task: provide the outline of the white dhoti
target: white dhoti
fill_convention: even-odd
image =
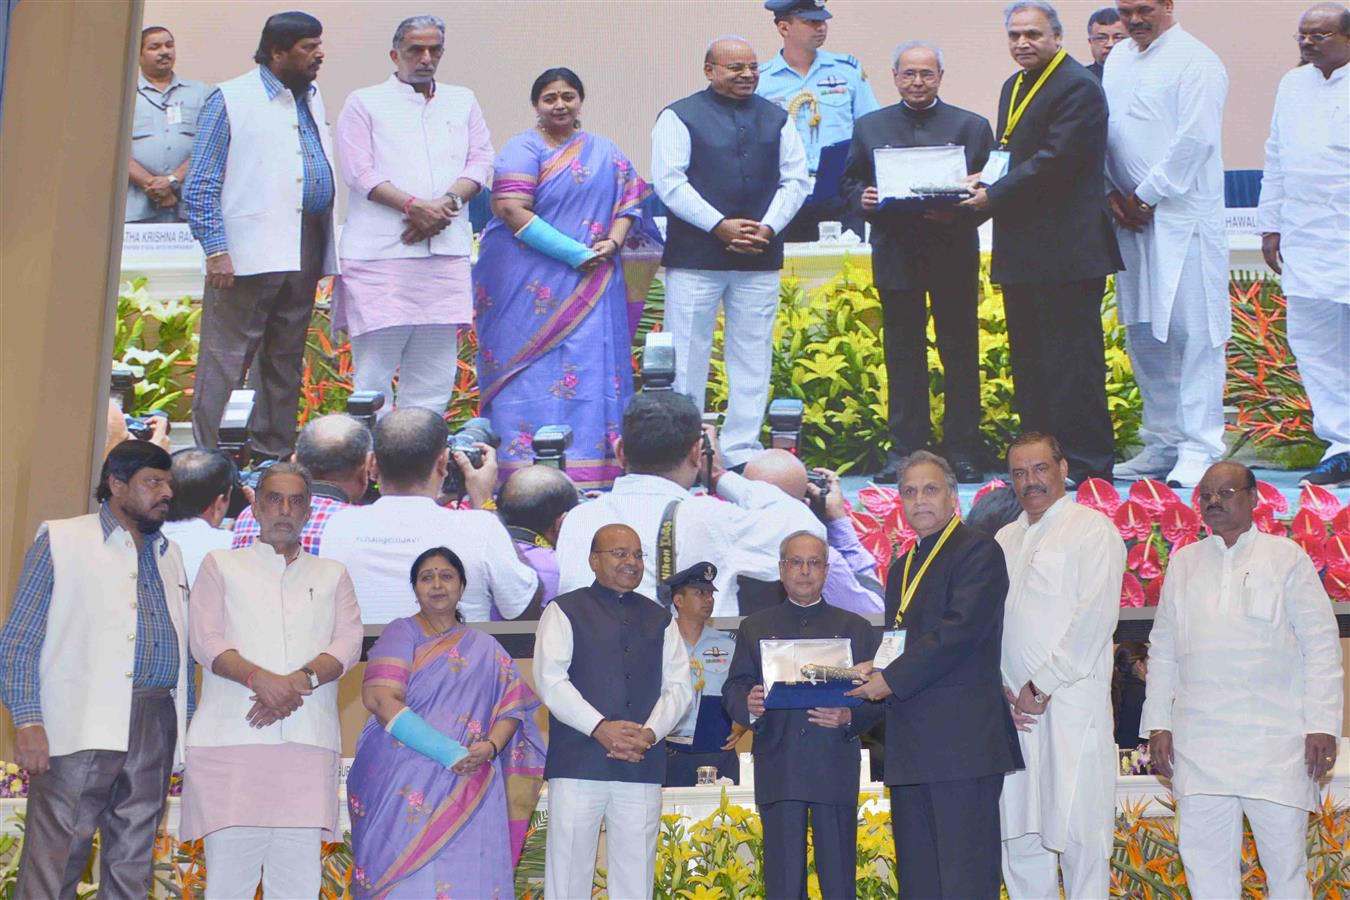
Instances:
[[[764,447],[759,439],[769,392],[772,358],[772,338],[779,297],[780,276],[778,271],[729,271],[679,268],[667,271],[664,325],[674,341],[676,372],[674,390],[692,397],[702,409],[704,405],[715,323],[720,305],[724,315],[724,355],[728,392],[727,410],[718,441],[727,467],[743,463]]]
[[[451,398],[457,375],[458,357],[458,324],[391,326],[351,337],[355,391],[383,391],[387,402],[376,414],[381,417],[397,406],[401,408],[427,408],[439,414],[444,412]],[[396,404],[393,383],[395,375],[399,378]]]
[[[548,822],[544,897],[548,900],[587,900],[591,897],[600,827],[603,822],[606,830],[606,884],[609,897],[636,900],[652,897],[661,806],[661,785],[653,784],[554,778],[548,780]]]
[[[1287,334],[1313,412],[1313,432],[1321,439],[1330,443],[1323,458],[1350,451],[1350,303],[1303,297],[1288,297]]]
[[[1176,453],[1179,462],[1205,463],[1219,459],[1224,453],[1223,393],[1225,380],[1225,333],[1217,341],[1206,296],[1212,276],[1204,265],[1202,241],[1198,232],[1191,236],[1171,307],[1167,328],[1159,329],[1156,323],[1145,321],[1127,325],[1127,347],[1143,400],[1143,417],[1140,435],[1146,447],[1166,453]],[[1130,278],[1124,271],[1117,275],[1118,284]]]
[[[1303,900],[1310,897],[1306,843],[1309,813],[1304,809],[1253,798],[1195,794],[1178,798],[1177,804],[1180,852],[1191,897],[1195,900],[1228,900],[1242,896],[1241,877],[1242,820],[1245,815],[1252,828],[1259,860],[1267,879],[1267,896],[1273,900]]]
[[[261,879],[264,897],[305,898],[317,896],[322,884],[322,830],[318,828],[285,828],[234,826],[214,831],[204,837],[204,848],[208,869],[205,897],[213,900],[253,900]]]

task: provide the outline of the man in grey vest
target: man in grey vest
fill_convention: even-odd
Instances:
[[[655,191],[669,211],[664,263],[667,270],[665,328],[672,336],[676,351],[675,389],[703,405],[714,327],[720,304],[726,317],[724,357],[730,386],[729,402],[720,442],[727,467],[742,465],[761,447],[759,436],[768,394],[772,354],[771,341],[779,294],[779,272],[784,258],[781,232],[797,212],[809,191],[806,157],[799,133],[783,109],[755,94],[760,71],[754,50],[740,37],[723,37],[709,44],[703,66],[710,87],[673,103],[660,114],[653,129],[652,175]]]
[[[534,662],[538,694],[549,710],[550,747],[544,773],[548,783],[549,826],[546,853],[545,898],[590,897],[600,824],[605,821],[607,836],[607,886],[610,897],[651,898],[666,760],[665,737],[679,722],[692,702],[688,652],[669,611],[635,591],[643,578],[643,554],[637,533],[625,525],[609,524],[594,532],[588,557],[596,579],[592,585],[560,595],[544,610],[537,629]]]

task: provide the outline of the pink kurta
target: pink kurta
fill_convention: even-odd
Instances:
[[[337,793],[340,754],[322,747],[291,742],[276,744],[251,744],[186,748],[180,831],[181,840],[195,839],[232,826],[324,828],[330,840],[338,838]],[[214,560],[208,555],[194,584],[191,606],[192,628],[209,648],[209,659],[198,660],[208,666],[220,653],[233,648],[219,643],[226,627],[224,585]],[[355,591],[349,578],[342,578],[336,594],[337,612],[331,644],[323,650],[349,669],[359,657],[363,634]]]

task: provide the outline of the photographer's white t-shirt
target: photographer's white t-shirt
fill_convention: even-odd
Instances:
[[[445,509],[426,497],[385,496],[368,506],[353,506],[336,511],[324,526],[319,555],[345,564],[354,583],[364,625],[381,624],[419,612],[410,580],[410,568],[416,557],[429,548],[443,546],[455,552],[465,565],[467,585],[458,607],[465,621],[488,621],[493,604],[504,618],[516,618],[529,604],[537,590],[538,576],[520,558],[503,524],[489,511]]]

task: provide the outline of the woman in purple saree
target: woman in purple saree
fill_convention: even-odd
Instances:
[[[501,478],[532,462],[532,434],[543,424],[566,424],[573,428],[573,443],[567,454],[569,475],[580,488],[608,487],[622,471],[614,451],[625,404],[633,391],[631,342],[647,291],[659,260],[659,243],[650,227],[642,227],[641,203],[652,192],[623,153],[608,140],[579,130],[579,113],[585,91],[578,77],[568,69],[549,69],[535,81],[530,95],[540,122],[536,128],[512,137],[496,159],[492,193],[493,219],[482,234],[478,261],[473,270],[481,415],[489,417],[502,440],[499,455]]]
[[[420,613],[389,623],[370,652],[361,694],[372,716],[361,736],[346,784],[354,855],[352,890],[355,897],[440,899],[514,897],[514,870],[542,784],[545,744],[534,717],[540,703],[509,656],[493,638],[457,622],[456,607],[464,586],[463,564],[446,548],[432,548],[417,558],[411,570]]]

